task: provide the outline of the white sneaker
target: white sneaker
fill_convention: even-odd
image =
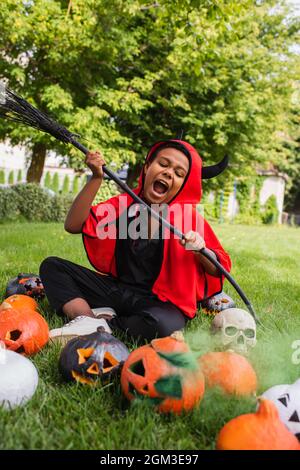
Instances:
[[[94,318],[86,316],[78,316],[62,327],[54,329],[49,332],[49,337],[51,341],[56,342],[60,342],[61,344],[65,344],[71,339],[78,336],[90,334],[96,332],[98,327],[102,327],[106,332],[111,334],[112,332],[105,319],[101,318]]]
[[[114,309],[109,307],[98,307],[100,308],[95,308],[91,309],[96,318],[103,318],[107,320],[109,320],[116,316],[116,313]]]

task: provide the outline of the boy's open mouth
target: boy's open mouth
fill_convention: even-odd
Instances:
[[[161,195],[166,194],[169,189],[169,187],[168,183],[161,179],[158,179],[154,181],[153,186],[153,191],[158,194]]]

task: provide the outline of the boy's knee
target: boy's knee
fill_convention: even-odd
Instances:
[[[52,270],[56,268],[60,263],[60,258],[54,256],[50,256],[43,260],[40,266],[39,272],[41,277],[49,272],[49,270]]]
[[[171,323],[167,321],[160,319],[156,324],[156,337],[161,338],[168,336],[169,336],[176,331],[184,328],[185,324],[184,322],[178,322]]]

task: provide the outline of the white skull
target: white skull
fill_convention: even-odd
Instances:
[[[255,346],[256,342],[256,323],[250,313],[242,309],[236,308],[229,308],[218,313],[214,318],[212,325],[212,332],[215,334],[219,334],[221,342],[225,349],[231,349],[240,354],[247,354],[249,349]]]

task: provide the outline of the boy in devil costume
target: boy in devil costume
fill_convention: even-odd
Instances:
[[[96,206],[91,206],[102,182],[104,160],[100,152],[90,152],[85,159],[93,174],[90,180],[76,198],[66,218],[65,229],[71,233],[82,233],[84,245],[90,262],[96,271],[75,264],[69,261],[55,257],[46,258],[41,264],[40,273],[49,302],[58,314],[64,314],[72,321],[63,327],[49,332],[52,339],[64,340],[79,335],[91,333],[101,326],[109,332],[116,329],[125,331],[135,339],[151,339],[170,335],[174,331],[183,329],[187,322],[196,316],[197,303],[222,291],[223,277],[214,265],[198,251],[205,246],[228,272],[231,266],[229,255],[225,252],[211,228],[196,210],[196,205],[200,202],[202,191],[202,179],[217,176],[227,166],[227,159],[212,167],[202,168],[202,160],[193,146],[186,142],[178,140],[169,140],[154,144],[149,151],[139,179],[138,187],[133,191],[149,204],[164,205],[170,212],[169,221],[176,226],[176,213],[183,217],[183,225],[190,228],[185,234],[185,240],[180,240],[156,222],[153,217],[146,215],[146,227],[147,237],[134,237],[121,235],[121,227],[124,221],[129,225],[136,220],[143,208],[138,207],[129,195],[122,194]],[[107,229],[107,235],[102,236]]]

